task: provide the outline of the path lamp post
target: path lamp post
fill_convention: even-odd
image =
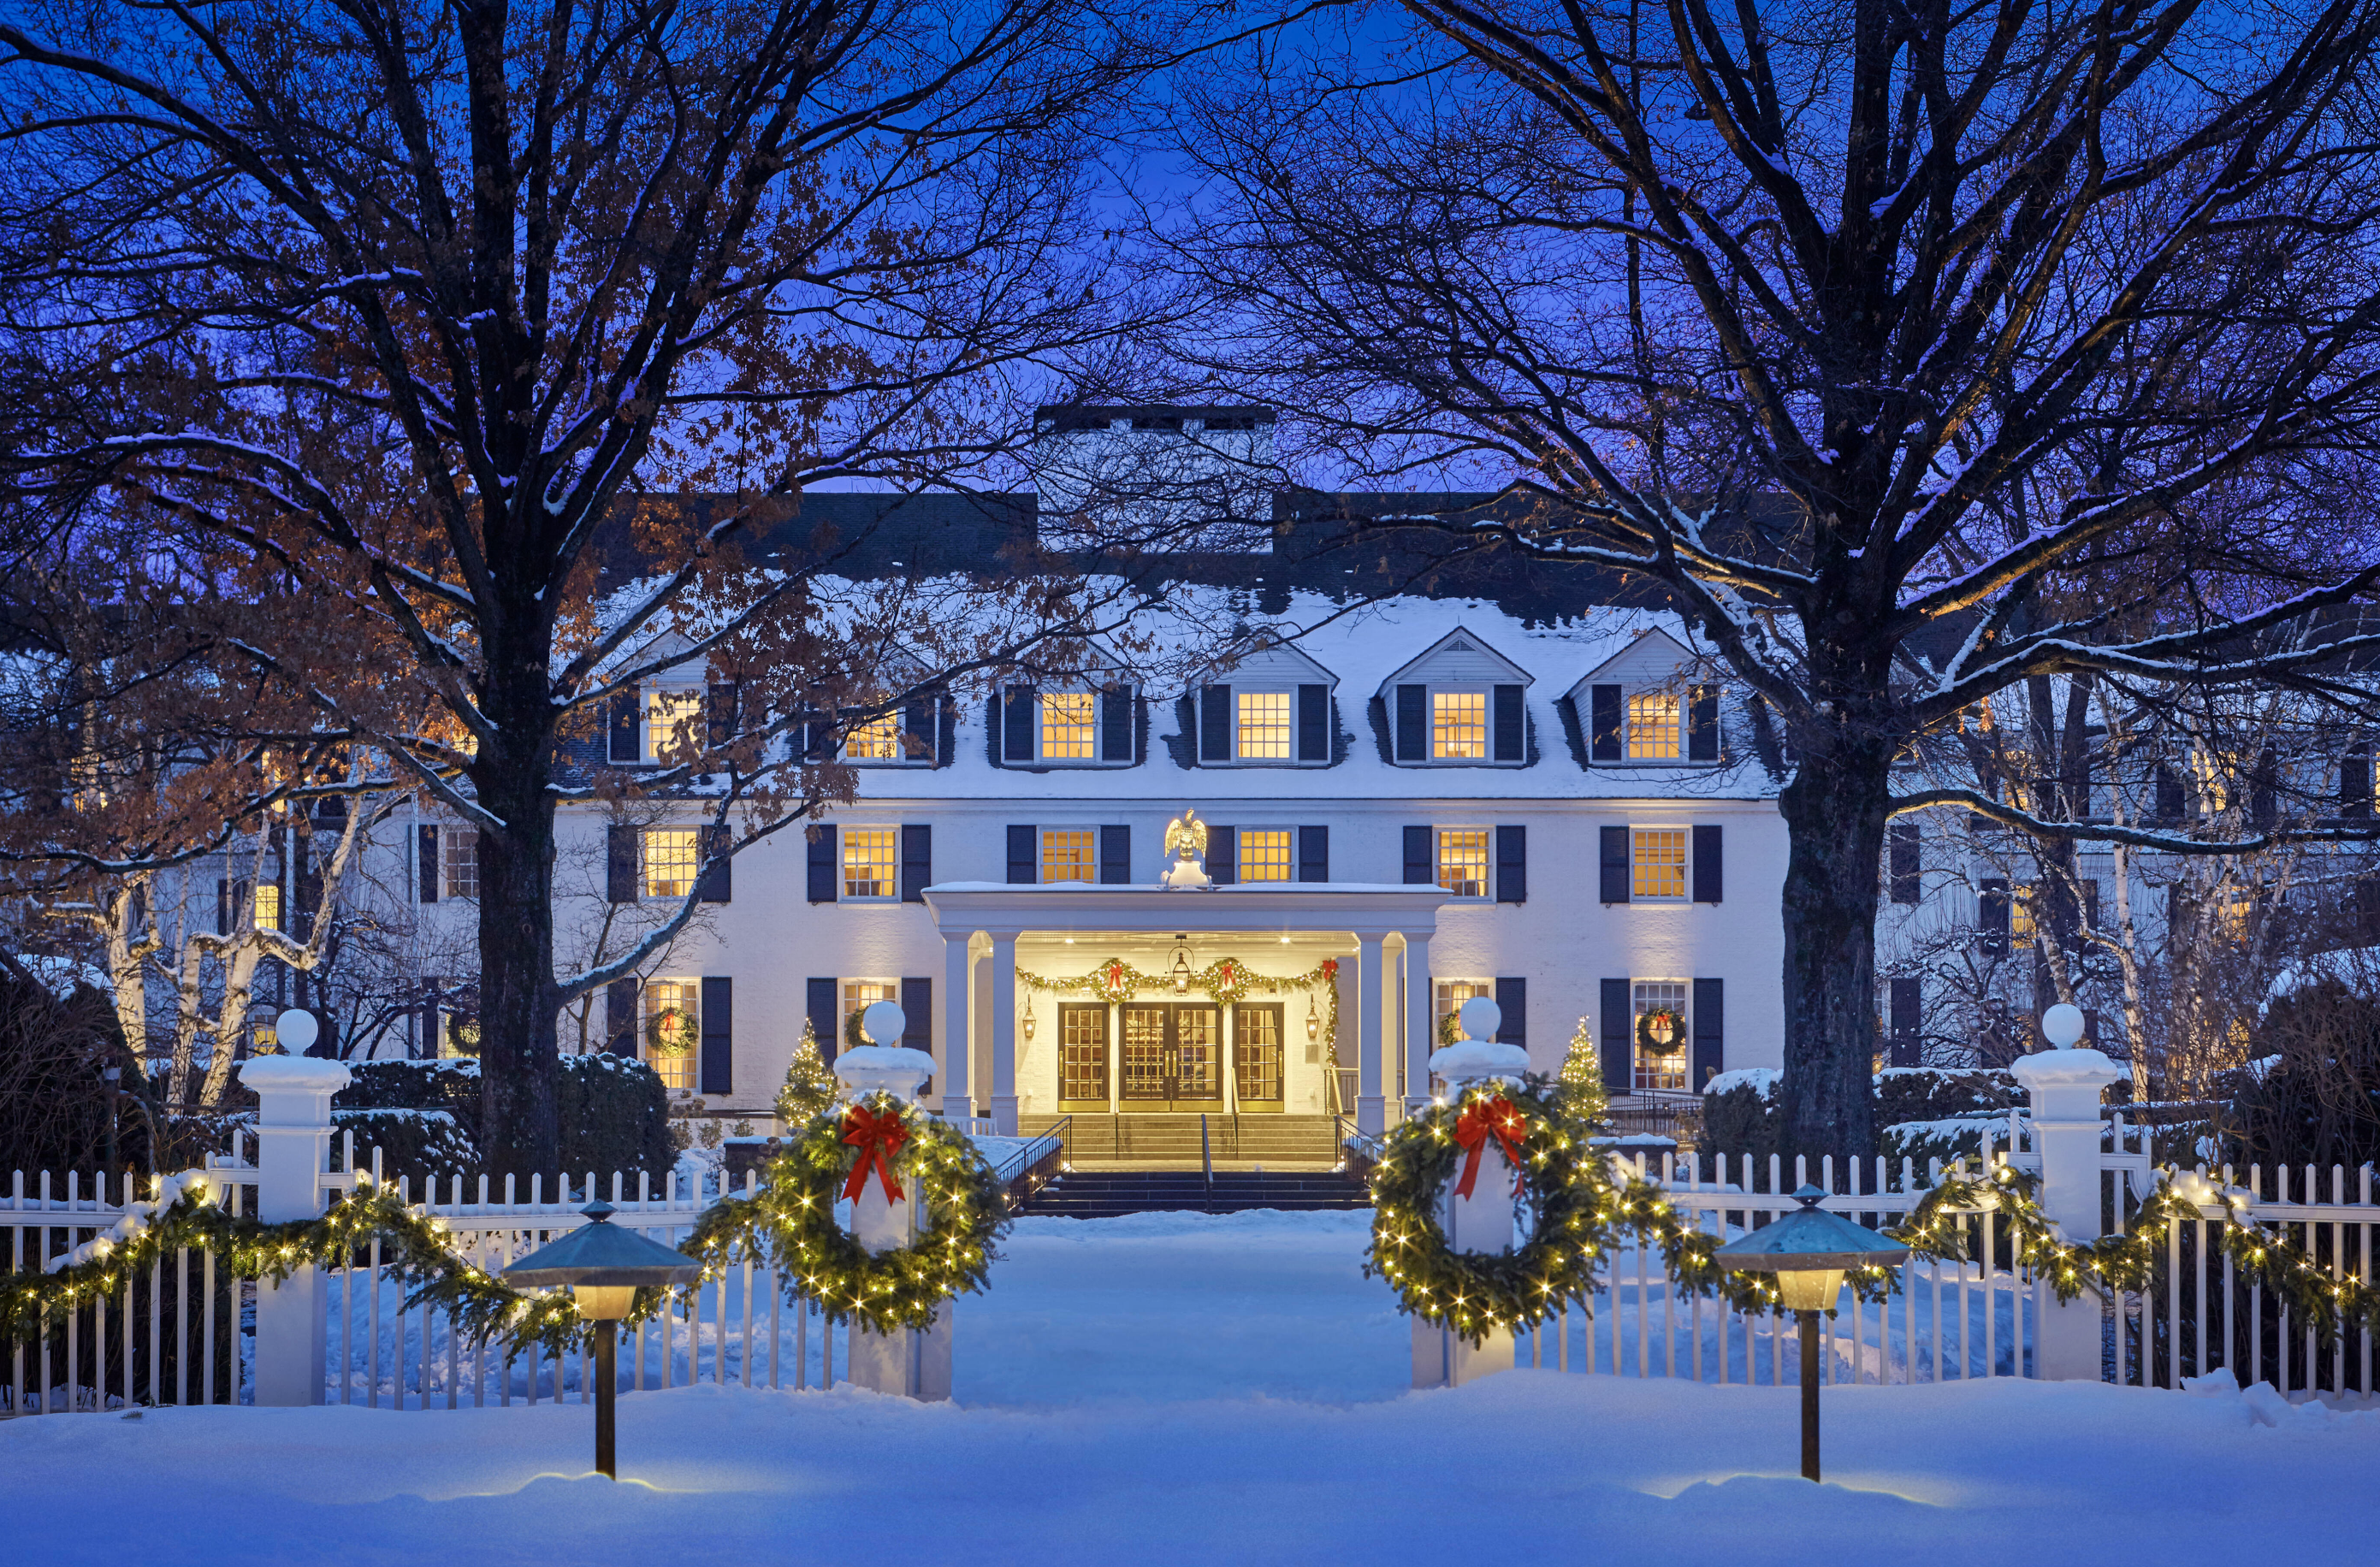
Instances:
[[[599,1200],[579,1210],[591,1221],[503,1269],[503,1276],[518,1286],[560,1285],[571,1287],[580,1316],[594,1325],[596,1469],[606,1477],[615,1479],[615,1352],[619,1323],[630,1311],[636,1289],[692,1282],[700,1275],[699,1266],[682,1253],[637,1233],[610,1225],[613,1207]]]
[[[1910,1248],[1817,1207],[1824,1195],[1818,1187],[1805,1184],[1794,1194],[1803,1208],[1715,1249],[1716,1259],[1728,1270],[1774,1273],[1781,1308],[1797,1313],[1799,1321],[1803,1476],[1814,1482],[1820,1480],[1818,1315],[1835,1305],[1847,1270],[1904,1262]]]

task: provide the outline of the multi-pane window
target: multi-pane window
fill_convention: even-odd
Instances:
[[[696,1063],[700,1037],[698,981],[688,979],[654,979],[646,981],[642,990],[643,1029],[642,1049],[645,1061],[652,1066],[668,1090],[692,1092],[696,1080]]]
[[[2036,907],[2034,889],[2029,883],[2011,886],[2009,893],[2011,934],[2012,941],[2020,946],[2029,945],[2034,940],[2036,929]]]
[[[1683,981],[1640,981],[1633,986],[1632,1036],[1633,1048],[1633,1087],[1638,1090],[1683,1090],[1688,1087],[1689,1061],[1686,1016],[1687,987]]]
[[[1438,1040],[1444,1041],[1458,1036],[1460,1009],[1464,1002],[1475,997],[1493,997],[1493,981],[1486,978],[1470,979],[1439,979],[1434,985],[1434,1015]]]
[[[646,829],[641,835],[643,896],[650,898],[676,898],[686,896],[691,888],[699,867],[698,833],[691,828]]]
[[[276,883],[263,882],[254,887],[253,906],[253,925],[255,929],[267,930],[281,929],[282,890]]]
[[[1094,693],[1043,693],[1039,698],[1040,752],[1043,760],[1087,760],[1095,759],[1097,701]]]
[[[1284,882],[1293,879],[1293,833],[1287,829],[1243,830],[1238,833],[1239,878],[1242,882]]]
[[[903,759],[905,754],[896,714],[886,713],[856,724],[847,734],[844,751],[846,759],[856,761],[893,761]]]
[[[444,894],[447,898],[474,898],[479,892],[478,832],[473,830],[447,826],[439,834],[443,872]]]
[[[1686,869],[1689,834],[1685,829],[1633,829],[1633,833],[1631,900],[1683,899],[1687,893]]]
[[[1432,757],[1437,759],[1485,759],[1488,756],[1487,699],[1485,692],[1435,691],[1431,692],[1432,715]]]
[[[842,835],[844,860],[844,896],[850,898],[892,898],[897,894],[897,832],[891,828],[846,828]]]
[[[860,979],[843,981],[843,1038],[847,1046],[863,1042],[852,1019],[878,1002],[898,1002],[898,981],[888,979]]]
[[[1236,693],[1238,728],[1237,757],[1246,759],[1289,759],[1293,757],[1292,698],[1288,692],[1245,692]]]
[[[1681,756],[1681,699],[1675,693],[1652,693],[1629,696],[1626,705],[1626,749],[1630,759],[1675,759]]]
[[[672,749],[702,744],[702,693],[695,690],[648,689],[645,703],[645,757],[657,761]]]
[[[1444,829],[1438,832],[1438,884],[1455,897],[1483,898],[1488,895],[1488,831],[1483,829]]]
[[[1041,833],[1041,881],[1046,882],[1096,882],[1096,833],[1089,829],[1076,830],[1047,830]]]

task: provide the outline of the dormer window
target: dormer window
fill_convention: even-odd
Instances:
[[[1237,757],[1245,760],[1286,760],[1292,757],[1293,730],[1292,694],[1286,691],[1259,692],[1241,691],[1235,693],[1237,714]]]
[[[1371,710],[1391,761],[1400,765],[1451,766],[1524,766],[1529,762],[1531,729],[1526,699],[1530,675],[1467,632],[1459,630],[1445,637],[1388,678]]]
[[[1431,695],[1431,759],[1437,760],[1483,760],[1488,759],[1488,694],[1484,691],[1432,690]]]
[[[1040,696],[1040,758],[1045,760],[1088,760],[1094,758],[1095,698],[1090,692],[1056,692]]]
[[[1196,694],[1197,757],[1200,765],[1316,765],[1330,760],[1330,687],[1325,683],[1251,681],[1245,684],[1203,686]]]
[[[1629,760],[1676,760],[1681,755],[1681,704],[1677,694],[1667,692],[1629,695],[1626,709],[1626,753]]]
[[[1024,686],[1007,686],[993,703],[999,743],[994,759],[1006,767],[1130,765],[1136,760],[1135,695],[1131,686],[1120,684],[1101,690],[1038,690]]]
[[[847,734],[844,750],[845,759],[854,761],[894,761],[905,759],[906,754],[897,713],[887,713],[857,723]]]
[[[1589,764],[1689,765],[1719,763],[1723,759],[1719,685],[1695,679],[1705,665],[1675,638],[1656,628],[1641,632],[1626,649],[1583,677],[1561,699],[1565,724],[1574,737],[1584,737]]]

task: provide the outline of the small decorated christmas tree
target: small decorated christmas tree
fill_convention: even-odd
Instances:
[[[807,1019],[783,1084],[777,1095],[774,1107],[776,1115],[789,1132],[832,1106],[840,1093],[840,1083],[822,1058],[812,1025]]]
[[[1588,1019],[1581,1016],[1570,1040],[1559,1075],[1559,1090],[1569,1112],[1579,1119],[1592,1123],[1601,1121],[1608,1106],[1599,1055],[1589,1030]]]

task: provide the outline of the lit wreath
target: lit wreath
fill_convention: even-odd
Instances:
[[[1607,1159],[1589,1144],[1590,1126],[1562,1111],[1552,1083],[1532,1075],[1520,1088],[1497,1080],[1469,1085],[1459,1099],[1436,1103],[1390,1132],[1371,1180],[1376,1216],[1365,1269],[1396,1287],[1404,1311],[1482,1343],[1488,1330],[1533,1325],[1594,1289],[1618,1202]],[[1439,1216],[1440,1194],[1466,1157],[1457,1133],[1465,1109],[1488,1106],[1500,1096],[1521,1124],[1510,1133],[1520,1156],[1513,1160],[1534,1222],[1526,1244],[1510,1253],[1458,1253],[1451,1248]]]
[[[743,1255],[776,1267],[795,1294],[816,1301],[832,1321],[857,1320],[878,1332],[930,1327],[942,1301],[984,1289],[998,1240],[1010,1222],[1005,1192],[989,1163],[965,1136],[896,1096],[879,1092],[832,1106],[806,1122],[760,1172],[763,1184],[753,1197],[724,1198],[704,1212],[682,1249],[712,1270]],[[836,1221],[834,1209],[861,1155],[844,1137],[845,1119],[859,1111],[875,1117],[897,1115],[905,1135],[896,1158],[898,1181],[923,1203],[923,1221],[910,1245],[872,1254]]]

